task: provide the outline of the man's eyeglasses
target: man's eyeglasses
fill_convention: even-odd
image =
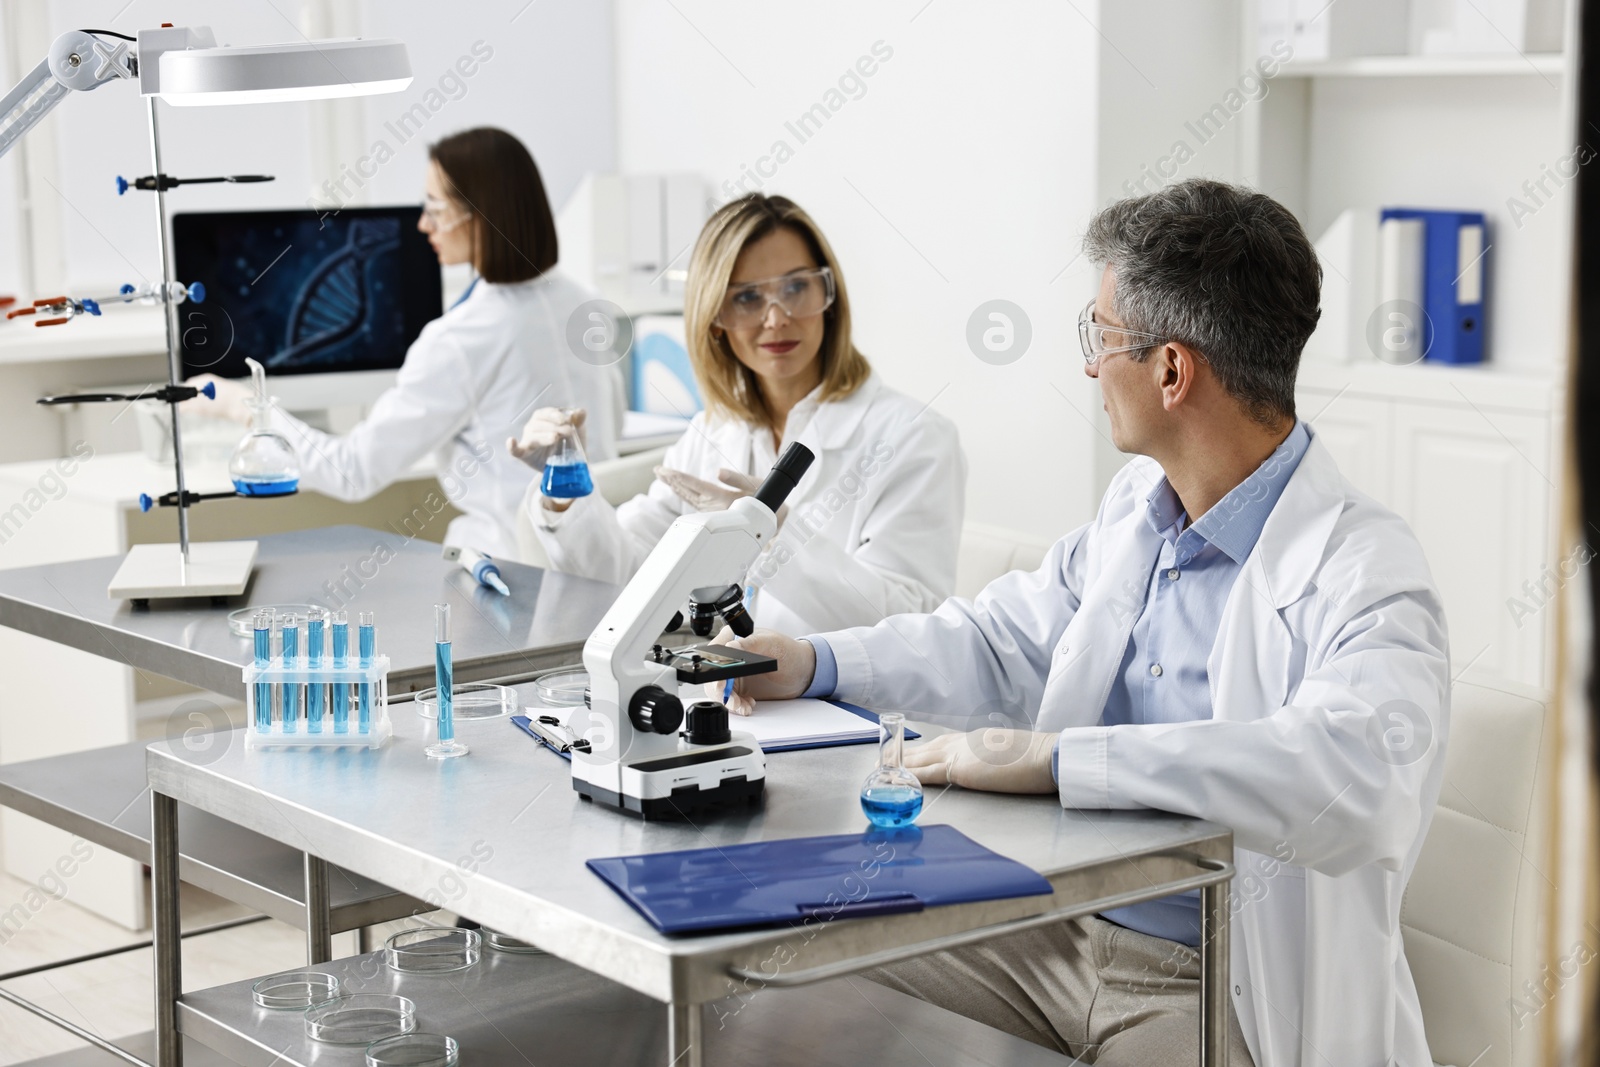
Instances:
[[[1082,349],[1086,364],[1091,366],[1097,363],[1102,357],[1122,352],[1142,350],[1171,340],[1162,336],[1130,330],[1125,327],[1101,324],[1094,321],[1095,301],[1091,300],[1079,316],[1078,329]]]
[[[724,329],[747,329],[759,326],[765,320],[769,308],[775,304],[790,319],[808,318],[820,314],[833,304],[836,297],[835,281],[829,267],[795,272],[778,277],[737,284],[729,287],[713,323]]]

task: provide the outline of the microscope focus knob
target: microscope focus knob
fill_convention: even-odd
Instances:
[[[638,689],[630,700],[629,717],[635,728],[643,732],[670,734],[677,732],[682,724],[684,711],[680,698],[652,684]]]

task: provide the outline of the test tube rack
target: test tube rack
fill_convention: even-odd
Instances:
[[[353,662],[345,667],[307,665],[302,654],[286,665],[280,652],[265,666],[250,665],[243,668],[247,705],[246,750],[263,748],[350,747],[379,748],[393,735],[387,707],[387,676],[390,662],[386,655],[373,656],[370,666],[362,667]],[[307,717],[307,690],[314,686],[325,686],[327,698],[322,701],[323,712],[315,726]],[[299,686],[298,711],[289,730],[283,720],[283,694],[286,686]],[[257,684],[266,686],[273,705],[262,726],[257,724]],[[361,728],[358,697],[362,685],[370,686],[370,712],[366,731]],[[343,700],[343,732],[336,732],[336,705]]]

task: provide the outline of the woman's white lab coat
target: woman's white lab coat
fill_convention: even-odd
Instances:
[[[685,434],[668,452],[662,464],[714,482],[720,467],[764,477],[783,447],[798,439],[813,451],[816,460],[788,498],[788,518],[775,539],[749,570],[748,584],[757,590],[750,607],[758,625],[795,635],[833,627],[870,624],[897,612],[930,610],[953,591],[964,504],[966,465],[954,425],[924,404],[887,387],[874,374],[848,399],[818,404],[814,392],[790,411],[781,448],[774,450],[770,432],[750,424],[698,414]],[[622,584],[630,578],[674,520],[693,509],[658,480],[648,491],[614,509],[596,494],[576,501],[565,513],[544,511],[535,485],[528,495],[529,516],[554,569]]]
[[[825,635],[837,658],[840,697],[863,705],[960,714],[999,707],[1061,736],[1060,799],[1067,808],[1155,808],[1216,821],[1234,829],[1236,846],[1229,992],[1257,1067],[1429,1067],[1420,1006],[1404,953],[1399,917],[1402,894],[1429,826],[1441,783],[1450,698],[1447,641],[1442,609],[1419,545],[1403,521],[1345,483],[1326,449],[1314,436],[1229,596],[1208,663],[1212,719],[1171,724],[1099,726],[1098,721],[1141,605],[1161,541],[1146,521],[1146,495],[1162,473],[1151,460],[1134,460],[1113,481],[1095,521],[1059,540],[1038,572],[1005,575],[971,601],[951,600],[932,615],[899,617],[878,628]]]
[[[519,434],[529,415],[538,407],[579,406],[587,409],[591,453],[596,459],[614,458],[622,404],[620,374],[612,367],[597,367],[575,356],[567,343],[567,323],[574,310],[593,295],[556,270],[526,282],[501,284],[478,281],[466,299],[426,326],[408,351],[394,387],[380,395],[366,418],[347,435],[320,432],[281,410],[274,413],[274,425],[295,447],[302,467],[301,486],[344,501],[361,501],[387,487],[424,455],[435,454],[438,477],[448,499],[464,513],[449,524],[445,542],[516,559],[516,510],[538,473],[507,453],[504,441]],[[430,514],[396,517],[396,530],[417,537]]]

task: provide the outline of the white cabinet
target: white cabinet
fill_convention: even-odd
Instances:
[[[1345,368],[1307,367],[1298,390],[1299,410],[1354,485],[1396,511],[1412,528],[1423,548],[1444,603],[1449,630],[1453,674],[1470,670],[1538,686],[1549,685],[1555,614],[1550,608],[1556,588],[1576,575],[1576,560],[1557,560],[1553,538],[1557,477],[1556,444],[1560,439],[1561,388],[1539,377],[1503,374],[1488,369],[1398,368],[1378,364]]]

